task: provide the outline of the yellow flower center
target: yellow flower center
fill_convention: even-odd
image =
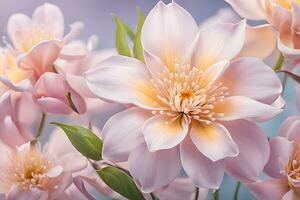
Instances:
[[[287,9],[290,10],[291,10],[291,6],[292,2],[300,3],[300,0],[275,0],[275,3],[282,7]]]
[[[288,177],[289,185],[292,187],[297,187],[295,184],[295,182],[299,182],[300,180],[300,144],[295,144],[297,145],[294,145],[292,153],[290,157],[290,159],[287,166],[285,167],[285,171]]]
[[[158,77],[152,80],[151,81],[156,89],[157,96],[164,106],[165,110],[158,111],[161,114],[165,114],[171,117],[175,117],[179,115],[183,115],[187,120],[190,123],[192,119],[207,123],[208,124],[215,120],[217,116],[222,116],[223,114],[214,112],[214,106],[217,102],[221,101],[230,94],[227,91],[227,87],[223,86],[223,84],[219,82],[217,83],[208,83],[205,81],[204,72],[194,67],[192,68],[188,66],[177,67],[176,72],[171,72],[167,69],[160,73]]]

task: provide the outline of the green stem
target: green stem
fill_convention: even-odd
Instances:
[[[196,189],[195,196],[195,198],[193,199],[198,200],[199,196],[199,188],[198,187],[194,188]]]
[[[150,193],[151,197],[152,200],[156,200],[156,198],[154,194],[152,193]]]
[[[39,140],[40,136],[41,137],[44,127],[46,118],[46,114],[44,113],[42,113],[42,115],[38,128],[36,132],[35,140]]]
[[[216,190],[214,193],[214,200],[219,200],[219,190]]]
[[[239,183],[238,181],[235,189],[234,197],[233,200],[238,200],[238,196],[241,185],[240,181]]]
[[[280,70],[284,62],[284,58],[285,59],[282,53],[280,53],[279,57],[278,57],[276,65],[273,67],[273,69],[275,72]]]

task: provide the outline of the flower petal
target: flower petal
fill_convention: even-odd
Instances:
[[[34,200],[46,200],[48,199],[48,195],[47,192],[34,188],[29,189],[27,190],[23,190],[17,186],[13,186],[7,194],[5,199],[8,200],[23,200],[27,199]]]
[[[146,193],[152,192],[159,188],[168,184],[173,181],[180,172],[181,168],[180,156],[179,152],[179,148],[176,147],[171,149],[158,151],[152,153],[148,151],[146,144],[141,144],[130,154],[129,159],[129,169],[131,174],[137,181],[141,186],[141,190]]]
[[[255,121],[265,121],[272,118],[278,114],[283,110],[266,104],[264,104],[244,96],[232,96],[227,98],[223,101],[218,102],[215,106],[214,111],[216,113],[222,113],[225,115],[223,116],[218,117],[219,120],[230,121],[240,119],[247,119]]]
[[[243,48],[239,54],[239,57],[257,57],[262,59],[266,58],[272,54],[275,50],[277,47],[277,41],[275,31],[274,31],[272,26],[267,24],[266,25],[262,25],[251,27],[253,26],[247,26],[246,31],[246,38],[245,43]]]
[[[287,138],[289,140],[293,140],[289,138],[289,133],[291,129],[291,127],[299,123],[300,123],[300,116],[291,116],[289,117],[283,122],[279,128],[278,133],[279,136]]]
[[[60,165],[54,167],[50,169],[49,169],[45,175],[50,178],[54,178],[60,176],[64,170],[62,166]]]
[[[294,2],[291,3],[292,7],[292,11],[293,17],[292,27],[296,32],[300,32],[300,5],[298,3]]]
[[[271,139],[269,143],[270,143],[270,149],[271,151],[269,160],[265,167],[264,171],[270,176],[274,178],[283,178],[282,170],[284,170],[283,167],[286,166],[289,160],[291,154],[292,148],[292,144],[285,138],[278,136],[276,137]]]
[[[290,189],[282,198],[281,200],[296,200],[300,198],[300,197],[294,189]]]
[[[281,81],[271,68],[263,63],[260,59],[254,58],[240,58],[233,61],[224,73],[220,81],[228,88],[228,91],[231,96],[245,96],[263,103],[271,104],[281,95],[282,89]]]
[[[159,66],[155,65],[155,66],[150,65],[147,61],[148,54],[145,54],[147,64],[151,72],[156,73],[161,72],[165,66],[172,70],[173,70],[176,64],[180,64],[182,63],[189,48],[198,31],[198,27],[192,16],[183,8],[174,2],[166,5],[160,0],[155,7],[151,10],[146,19],[144,23],[141,35],[141,39],[143,46],[144,50],[151,55],[157,56],[162,61],[164,65]]]
[[[128,157],[131,151],[139,145],[145,141],[142,134],[142,127],[144,123],[147,119],[151,117],[151,113],[146,113],[148,112],[137,107],[133,107],[118,113],[111,117],[106,123],[102,131],[102,137],[104,142],[103,147],[103,157],[109,160],[116,162],[123,162],[128,160]]]
[[[145,138],[149,151],[152,152],[164,149],[169,149],[174,147],[177,145],[184,139],[188,132],[189,128],[183,117],[179,116],[172,118],[167,116],[161,115],[155,115],[145,122],[145,123],[142,129],[142,132]]]
[[[36,74],[34,74],[36,79],[42,75],[43,73],[48,71],[52,71],[52,66],[55,60],[57,59],[59,55],[61,50],[61,46],[57,40],[47,40],[49,41],[44,41],[31,48],[31,49],[28,53],[22,54],[17,58],[17,63],[20,68],[26,70],[31,70]]]
[[[209,159],[201,153],[199,151],[188,136],[186,139],[180,145],[180,152],[182,165],[185,171],[192,181],[197,187],[201,187],[211,189],[218,189],[222,181],[224,174],[224,165],[222,161],[218,161],[214,162]]]
[[[210,66],[218,62],[223,61],[227,61],[235,57],[241,50],[244,44],[245,36],[246,25],[246,21],[244,20],[236,24],[228,23],[218,23],[210,26],[205,29],[201,29],[198,35],[193,44],[194,46],[194,51],[192,55],[192,66],[198,67],[199,69],[204,70]]]
[[[264,12],[262,8],[259,4],[259,1],[257,0],[246,1],[240,0],[225,0],[225,2],[229,3],[236,12],[243,18],[249,19],[252,20],[264,20],[266,17]]]
[[[40,26],[44,26],[51,31],[51,32],[55,38],[59,39],[63,37],[64,31],[64,17],[62,12],[58,6],[48,3],[44,3],[44,4],[36,8],[34,12],[32,17],[35,24]]]
[[[132,103],[141,107],[146,108],[154,108],[158,106],[157,103],[156,94],[152,85],[150,81],[150,76],[146,67],[143,63],[135,59],[121,56],[113,56],[105,61],[97,68],[91,70],[85,73],[84,76],[91,91],[95,93],[97,96],[122,103]]]
[[[270,150],[268,140],[266,136],[258,126],[253,123],[244,120],[240,120],[236,121],[223,123],[231,135],[233,139],[237,145],[239,150],[239,155],[233,158],[225,158],[225,169],[227,173],[234,177],[234,178],[244,182],[247,181],[255,181],[263,171],[264,167],[268,160],[270,154]]]
[[[238,155],[239,151],[237,145],[235,144],[226,128],[220,124],[216,123],[212,123],[207,125],[203,123],[201,123],[194,121],[191,128],[190,135],[193,142],[199,151],[205,156],[213,161],[216,161],[228,157],[234,157]]]
[[[284,195],[289,191],[289,187],[287,181],[284,179],[269,179],[271,180],[262,181],[258,181],[253,183],[247,184],[247,186],[250,190],[253,195],[258,199],[265,200],[281,200]]]
[[[62,166],[64,171],[67,172],[76,172],[81,170],[85,168],[86,168],[88,163],[86,158],[82,156],[77,154],[78,153],[70,153],[63,155],[60,159],[59,157],[58,164],[60,164]]]
[[[290,32],[290,30],[292,23],[292,14],[288,9],[284,8],[277,4],[274,4],[273,6],[272,17],[271,22],[272,20],[272,24],[280,33]]]

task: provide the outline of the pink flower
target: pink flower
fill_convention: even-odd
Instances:
[[[70,33],[63,37],[64,33],[64,18],[60,9],[56,6],[51,4],[46,3],[41,6],[37,7],[33,13],[32,18],[20,13],[11,16],[8,22],[8,34],[14,46],[9,48],[17,55],[17,63],[20,68],[34,72],[33,73],[33,79],[37,79],[45,72],[51,71],[55,60],[59,57],[70,59],[80,57],[83,55],[78,55],[70,54],[64,50],[64,45],[74,37],[82,27],[83,25],[79,22],[72,24]]]
[[[22,92],[24,93],[10,91],[12,92],[6,92],[1,96],[0,101],[1,112],[0,119],[0,130],[1,128],[0,138],[6,145],[13,148],[17,146],[25,143],[33,139],[32,132],[36,130],[36,125],[39,118],[40,118],[41,112],[38,108],[32,101],[30,93]]]
[[[80,170],[86,167],[87,163],[86,158],[79,157],[74,154],[66,154],[60,157],[56,157],[56,153],[47,151],[43,152],[36,146],[26,143],[17,148],[9,148],[2,144],[0,149],[2,149],[0,179],[0,191],[5,200],[20,200],[24,199],[39,200],[43,199],[50,200],[66,198],[67,194],[64,192],[72,183],[72,173]]]
[[[280,81],[274,72],[260,60],[253,58],[241,58],[231,61],[234,57],[238,55],[244,43],[245,33],[245,21],[235,24],[219,23],[198,31],[198,26],[190,14],[174,2],[166,5],[160,1],[146,18],[142,32],[142,40],[145,56],[146,65],[136,59],[120,56],[110,57],[97,68],[89,71],[84,75],[91,90],[100,97],[122,103],[130,103],[136,105],[113,116],[105,125],[102,134],[104,142],[103,156],[116,162],[129,161],[129,170],[136,179],[144,192],[151,192],[169,183],[176,178],[182,167],[192,180],[194,184],[200,187],[218,189],[225,171],[239,180],[254,181],[262,170],[269,156],[269,148],[266,136],[262,133],[258,127],[249,121],[265,121],[277,115],[282,110],[271,105],[279,98],[282,89]]]
[[[281,52],[285,54],[285,57],[290,58],[296,61],[299,61],[300,49],[299,43],[300,39],[299,33],[300,27],[300,1],[296,0],[251,0],[247,1],[241,0],[224,0],[228,2],[239,15],[244,18],[254,20],[265,20],[275,28],[279,32],[278,37],[278,47]]]

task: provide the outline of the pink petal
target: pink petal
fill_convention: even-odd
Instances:
[[[225,168],[227,173],[234,177],[234,178],[244,182],[247,181],[252,181],[256,180],[262,172],[269,158],[270,150],[267,137],[260,129],[260,128],[253,123],[243,120],[223,123],[231,135],[233,139],[237,145],[239,150],[239,156],[232,158],[225,158]]]
[[[37,106],[38,104],[45,113],[60,114],[67,115],[71,113],[72,113],[72,111],[70,107],[63,102],[58,99],[51,97],[44,97],[36,100]]]
[[[270,149],[271,151],[269,160],[265,167],[264,171],[270,176],[274,178],[282,178],[283,176],[282,171],[285,169],[283,169],[287,164],[289,160],[291,154],[292,148],[292,144],[285,138],[278,136],[276,137],[271,139],[269,143],[270,143]]]
[[[68,61],[77,60],[83,59],[88,55],[89,51],[87,48],[87,46],[83,46],[83,45],[79,43],[73,42],[74,43],[67,44],[63,46],[61,53],[59,57],[64,60]]]
[[[172,118],[167,116],[161,115],[160,116],[159,114],[152,117],[148,120],[145,123],[142,129],[142,132],[145,138],[149,151],[152,152],[164,149],[169,149],[174,147],[180,143],[185,137],[187,134],[189,130],[188,124],[185,122],[184,118],[180,116]]]
[[[265,65],[260,59],[254,58],[240,58],[233,61],[224,73],[220,81],[227,87],[231,96],[245,96],[258,101],[268,104],[272,104],[280,95],[282,91],[282,87],[280,79],[278,77],[269,66]]]
[[[293,20],[292,25],[293,29],[297,32],[300,32],[300,5],[297,3],[292,1],[291,6],[292,4],[292,8]]]
[[[71,173],[66,173],[64,172],[59,176],[55,178],[51,178],[48,183],[49,187],[48,189],[49,195],[49,199],[55,199],[64,194],[64,192],[72,183],[72,177]],[[55,187],[56,186],[58,187]]]
[[[51,31],[51,32],[55,38],[59,39],[63,37],[64,31],[64,17],[62,12],[58,6],[48,3],[44,3],[44,4],[36,8],[33,14],[33,21],[36,25],[40,26],[44,26]]]
[[[223,101],[219,102],[215,105],[214,111],[217,113],[222,113],[225,115],[223,116],[218,117],[219,120],[230,121],[240,119],[250,119],[256,121],[265,121],[272,118],[281,112],[282,110],[278,108],[265,104],[259,102],[244,96],[232,96],[227,98]]]
[[[181,64],[185,58],[185,56],[190,46],[198,31],[198,27],[192,16],[183,8],[174,2],[167,5],[166,6],[161,0],[150,12],[147,17],[143,26],[141,38],[144,50],[149,53],[145,54],[146,61],[149,68],[151,72],[156,73],[160,72],[164,69],[164,65],[170,69],[174,69],[176,63]],[[162,61],[163,65],[150,65],[149,59],[153,59],[151,55],[156,56]]]
[[[197,187],[200,187],[212,189],[218,189],[222,181],[224,174],[224,166],[222,161],[218,161],[214,162],[209,159],[201,153],[199,151],[188,136],[186,138],[180,146],[180,152],[182,165],[185,171],[192,181]]]
[[[281,200],[296,200],[300,199],[300,197],[294,189],[290,189],[283,197]]]
[[[103,147],[103,157],[116,162],[120,162],[127,161],[129,156],[130,152],[134,149],[139,145],[145,141],[142,135],[142,127],[144,123],[147,119],[151,117],[151,114],[146,112],[138,107],[134,107],[118,113],[111,117],[106,123],[102,131],[102,137],[104,142]]]
[[[62,166],[64,171],[71,172],[76,172],[81,170],[85,168],[86,168],[88,163],[86,158],[82,156],[77,154],[78,153],[69,153],[64,155],[58,160],[58,164]]]
[[[262,181],[258,181],[253,183],[247,184],[247,186],[255,197],[260,200],[281,200],[284,195],[289,191],[289,187],[288,184],[285,179],[269,179],[271,180]]]
[[[299,142],[300,140],[299,132],[300,128],[300,118],[298,117],[291,117],[284,121],[279,130],[280,130],[279,135],[284,137],[291,141]]]
[[[158,151],[152,153],[148,151],[146,144],[141,144],[130,154],[129,159],[129,168],[130,172],[136,180],[141,186],[141,190],[146,193],[152,192],[159,188],[168,184],[172,182],[180,172],[181,168],[179,149],[176,147],[171,149]]]
[[[293,37],[292,35],[286,35],[282,34],[277,36],[278,48],[284,55],[286,59],[290,59],[292,60],[299,61],[300,49],[298,49],[294,48],[294,44]]]
[[[50,169],[46,174],[48,177],[53,178],[57,177],[62,174],[62,173],[64,170],[65,169],[61,166],[60,165],[56,166]]]
[[[300,85],[298,84],[296,84],[295,87],[297,97],[296,102],[298,110],[299,112],[300,110]]]
[[[285,32],[290,32],[290,30],[292,23],[292,13],[287,9],[280,6],[276,4],[274,4],[273,7],[272,20],[272,24],[278,31],[282,33]]]
[[[196,120],[192,123],[192,128],[190,132],[192,141],[199,151],[205,156],[213,161],[216,161],[228,157],[236,157],[239,153],[238,147],[232,139],[229,133],[225,127],[220,124],[216,123],[212,123],[207,125],[203,123],[196,122]]]
[[[229,62],[227,61],[221,61],[211,66],[206,70],[205,71],[202,78],[201,77],[200,85],[204,87],[206,87],[212,84],[223,75],[224,71],[226,71],[227,67],[229,66]]]
[[[34,200],[46,200],[48,199],[48,195],[47,192],[34,188],[26,190],[25,191],[20,188],[17,187],[19,186],[13,186],[7,194],[6,196],[6,200],[23,200],[27,199]]]
[[[276,50],[277,46],[277,41],[275,31],[274,31],[272,26],[267,24],[266,25],[262,25],[251,27],[253,26],[247,26],[246,31],[246,38],[245,43],[243,48],[239,54],[239,57],[257,57],[262,59],[266,58],[272,54]]]
[[[113,56],[100,64],[100,67],[91,70],[85,73],[84,76],[91,91],[95,93],[97,96],[122,103],[132,103],[141,107],[154,109],[158,106],[157,103],[156,94],[150,80],[151,79],[148,71],[145,65],[141,62],[135,59],[121,56]]]
[[[242,0],[225,0],[226,2],[230,4],[235,11],[243,18],[254,20],[264,20],[266,17],[264,11],[259,3],[259,1],[257,0],[244,1]]]
[[[192,55],[192,66],[195,66],[203,70],[207,69],[210,66],[221,61],[226,61],[231,59],[235,57],[241,50],[244,44],[245,36],[246,24],[245,20],[236,24],[226,23],[218,23],[210,26],[205,29],[201,29],[194,43],[194,51]]]
[[[89,200],[95,200],[97,199],[93,197],[87,190],[84,183],[83,179],[80,178],[82,177],[77,176],[79,177],[74,177],[73,181],[76,186],[81,193]]]
[[[52,66],[54,62],[58,57],[60,53],[61,49],[61,46],[57,40],[47,40],[49,41],[45,41],[41,42],[33,47],[32,47],[30,51],[24,54],[21,54],[17,59],[17,63],[20,68],[26,70],[30,70],[34,71],[35,75],[36,78],[40,77],[42,74],[48,71],[52,71]]]

